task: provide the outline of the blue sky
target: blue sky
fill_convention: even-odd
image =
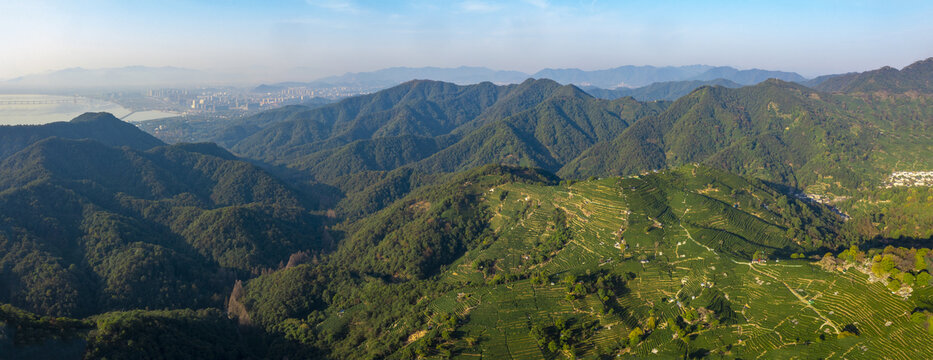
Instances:
[[[567,1],[545,0],[507,1],[475,0],[449,1],[365,1],[361,0],[215,1],[100,1],[2,0],[0,8],[0,79],[71,67],[99,68],[134,65],[167,66],[252,73],[262,76],[284,76],[290,69],[301,68],[303,76],[316,77],[396,66],[485,66],[496,69],[534,72],[543,68],[570,67],[600,69],[623,65],[674,65],[703,64],[796,71],[806,76],[873,69],[885,65],[900,67],[933,54],[933,1],[633,1]]]

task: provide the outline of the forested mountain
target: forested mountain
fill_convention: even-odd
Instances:
[[[747,155],[758,163],[741,162],[741,166],[762,170],[770,181],[795,182],[791,164],[802,167],[814,152],[807,150],[814,146],[825,146],[826,143],[807,138],[815,126],[827,122],[827,104],[808,98],[812,90],[796,85],[774,80],[755,86],[732,90],[720,87],[704,87],[675,102],[663,113],[658,116],[644,119],[613,140],[596,146],[561,171],[566,174],[593,175],[608,173],[626,173],[663,168],[667,166],[702,161],[714,156],[722,158],[722,162],[732,161],[728,152],[738,146],[743,148],[734,155]],[[846,114],[838,113],[830,115],[846,118]],[[845,137],[849,132],[832,132]],[[833,127],[849,125],[832,122]],[[787,144],[791,140],[798,140],[797,144]],[[748,152],[756,149],[757,155]]]
[[[274,109],[233,121],[230,125],[223,127],[219,133],[210,134],[210,139],[224,146],[230,146],[248,136],[268,126],[281,122],[295,119],[297,115],[313,109],[313,107],[298,105],[290,105]]]
[[[702,85],[674,101],[641,102],[630,97],[599,99],[575,86],[541,78],[510,85],[466,85],[420,80],[319,107],[290,106],[234,121],[210,143],[167,145],[106,114],[87,114],[70,122],[30,127],[0,127],[4,152],[0,160],[0,304],[0,332],[0,353],[15,358],[53,357],[126,358],[153,351],[173,358],[195,353],[204,358],[642,358],[654,356],[697,358],[788,358],[804,353],[817,357],[929,358],[933,322],[932,179],[926,172],[933,168],[933,96],[924,92],[921,77],[927,60],[904,69],[914,80],[884,71],[849,78],[844,89],[823,91],[776,79],[745,87]],[[671,83],[651,91],[680,92],[699,83]],[[823,79],[825,85],[848,75]]]
[[[925,151],[915,147],[917,142],[929,142],[927,137],[915,138],[910,132],[930,127],[927,98],[907,97],[890,98],[886,100],[831,96],[794,84],[771,80],[759,85],[737,89],[717,87],[704,87],[675,102],[663,114],[642,119],[612,141],[597,144],[560,171],[563,176],[580,176],[629,173],[694,162],[703,162],[728,170],[801,188],[820,185],[825,192],[852,190],[880,184],[895,164],[872,154],[881,151],[889,155],[904,149],[899,156],[912,160]],[[891,117],[894,103],[904,112],[902,117]]]
[[[879,69],[860,73],[851,73],[833,77],[819,83],[815,88],[822,91],[832,92],[855,93],[885,92],[902,93],[909,91],[915,91],[923,93],[933,93],[933,57],[913,63],[900,70],[890,67],[883,67]]]
[[[153,136],[141,131],[131,124],[121,121],[109,113],[86,113],[68,122],[58,122],[42,125],[25,126],[21,125],[13,126],[0,126],[0,159],[7,157],[25,148],[36,141],[49,137],[57,137],[75,139],[91,138],[110,146],[127,146],[141,150],[145,150],[165,144]]]
[[[927,96],[851,96],[826,94],[792,83],[773,79],[754,86],[732,89],[719,86],[704,86],[673,102],[639,102],[627,97],[609,101],[595,98],[573,86],[562,86],[550,80],[530,80],[518,85],[496,86],[488,83],[466,86],[417,80],[388,90],[315,109],[290,108],[258,115],[269,125],[230,146],[237,153],[292,170],[291,179],[317,180],[340,188],[348,200],[339,208],[358,215],[362,208],[347,205],[386,203],[381,200],[363,201],[356,192],[368,186],[368,194],[402,194],[414,188],[410,177],[458,171],[490,163],[539,167],[569,178],[629,174],[697,162],[834,198],[880,184],[894,170],[922,170],[931,162],[926,149],[930,110]],[[352,185],[365,178],[374,181],[363,187]]]
[[[808,260],[795,260],[799,253],[815,253],[839,243],[841,218],[823,206],[797,199],[766,183],[695,165],[636,177],[569,182],[537,170],[488,165],[421,188],[371,216],[340,225],[336,230],[345,234],[336,251],[313,260],[308,258],[235,287],[228,303],[229,321],[213,311],[134,312],[105,314],[86,321],[38,319],[9,308],[0,310],[5,326],[18,328],[14,351],[36,351],[35,345],[47,339],[85,339],[85,354],[125,356],[165,346],[211,358],[266,355],[332,358],[365,357],[390,358],[486,355],[525,358],[552,356],[600,357],[609,355],[636,358],[659,352],[666,354],[694,353],[738,356],[800,352],[829,355],[851,346],[853,340],[866,342],[871,356],[899,351],[909,357],[926,356],[924,325],[893,315],[912,312],[925,321],[923,297],[905,302],[852,269],[849,274],[812,268]],[[876,309],[878,316],[851,315],[836,299],[857,303],[860,309]],[[801,337],[782,346],[766,341],[777,334]],[[774,327],[776,332],[749,332],[743,328]],[[790,317],[799,331],[779,326]],[[923,293],[930,285],[918,283],[911,285]],[[782,264],[762,264],[764,258],[781,260]],[[741,338],[747,346],[729,347]],[[887,339],[901,333],[897,344]]]
[[[431,172],[459,171],[489,163],[501,163],[537,167],[555,171],[596,142],[611,139],[639,118],[659,112],[665,105],[641,103],[627,98],[611,101],[596,99],[573,86],[563,86],[555,91],[551,96],[530,109],[510,115],[471,132],[461,140],[413,166]]]
[[[406,165],[428,172],[450,172],[498,162],[539,167],[556,170],[594,143],[613,138],[631,123],[644,116],[660,112],[667,103],[642,103],[629,99],[610,101],[596,99],[573,86],[562,86],[550,80],[529,80],[518,85],[498,86],[487,83],[465,86],[437,82],[415,81],[374,94],[351,99],[317,109],[298,112],[283,110],[282,115],[288,117],[243,139],[231,147],[237,153],[306,172],[315,179],[330,182],[341,176],[368,170],[392,170]]]
[[[735,324],[770,326],[801,302],[781,285],[768,297],[742,295],[755,290],[754,280],[781,268],[789,277],[784,284],[799,284],[799,261],[786,268],[750,264],[749,260],[808,252],[834,243],[840,219],[826,208],[794,199],[763,183],[698,165],[641,177],[556,183],[556,178],[543,173],[507,167],[485,167],[417,191],[372,216],[344,226],[348,236],[337,251],[314,265],[303,265],[259,277],[246,283],[235,314],[262,328],[280,330],[283,335],[322,350],[331,357],[376,357],[401,358],[480,354],[524,358],[567,354],[589,357],[623,353],[630,357],[644,356],[660,346],[665,352],[726,351],[715,340],[723,336],[763,340],[767,334],[740,335]],[[732,348],[732,354],[781,353],[782,348],[757,340],[748,349]],[[796,345],[823,354],[848,345],[825,335],[826,344],[809,347],[802,338]],[[863,290],[878,291],[861,282],[839,290],[862,301],[878,301],[858,293]],[[774,308],[780,316],[757,316],[741,310],[739,304]],[[920,326],[901,321],[896,325],[915,336],[923,336]],[[798,326],[816,328],[825,320],[802,317]],[[866,320],[860,328],[870,329],[881,320]],[[841,323],[847,318],[829,314],[828,322]],[[692,264],[691,268],[669,266],[676,261]],[[690,334],[699,335],[694,341],[680,341]],[[828,273],[818,275],[829,279],[838,276]],[[643,333],[630,337],[637,327]]]
[[[336,185],[336,179],[362,171],[389,171],[406,166],[425,173],[459,171],[491,162],[540,167],[572,178],[632,173],[695,162],[704,162],[725,169],[795,187],[828,186],[821,191],[843,194],[848,190],[879,183],[895,166],[888,158],[866,156],[874,150],[901,153],[902,160],[926,161],[918,146],[926,141],[917,131],[928,128],[926,97],[904,97],[876,99],[824,94],[796,84],[773,80],[745,88],[702,87],[674,102],[645,103],[626,98],[609,101],[594,98],[574,86],[562,86],[547,80],[529,80],[520,85],[498,86],[487,83],[463,87],[439,82],[412,82],[385,91],[312,110],[282,109],[283,118],[231,146],[236,153],[297,170],[310,178]]]
[[[44,314],[63,315],[87,315],[115,309],[154,308],[192,308],[221,305],[235,279],[279,266],[293,253],[323,249],[329,239],[322,227],[322,220],[308,212],[312,200],[256,167],[236,159],[232,154],[212,144],[187,144],[155,147],[145,151],[129,147],[115,148],[94,140],[73,140],[51,137],[37,141],[0,162],[0,254],[0,301]],[[109,136],[110,123],[103,122],[89,132]],[[126,123],[135,132],[124,139],[153,139]],[[133,147],[146,147],[145,141]]]
[[[659,82],[639,88],[626,88],[606,89],[594,87],[583,87],[582,89],[591,95],[598,98],[605,99],[616,99],[622,97],[630,96],[639,101],[649,101],[664,100],[673,101],[678,99],[700,87],[710,85],[716,85],[731,88],[737,88],[743,85],[724,79],[714,79],[712,80],[697,80],[665,82]]]
[[[461,87],[455,84],[427,81],[413,81],[373,94],[350,98],[329,106],[288,115],[291,119],[277,123],[243,139],[232,146],[233,150],[243,155],[270,161],[281,161],[361,139],[394,136],[437,136],[447,134],[459,126],[479,116],[481,112],[492,105],[504,94],[518,86],[499,87],[489,83]]]
[[[148,120],[133,123],[138,127],[167,143],[204,142],[215,142],[223,146],[228,146],[230,142],[234,142],[278,121],[288,119],[287,112],[298,112],[330,104],[333,100],[321,98],[312,98],[300,103],[266,111],[255,115],[218,121],[210,116],[202,116],[194,115]]]

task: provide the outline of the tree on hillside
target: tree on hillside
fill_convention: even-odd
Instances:
[[[920,287],[930,285],[931,278],[933,278],[929,273],[925,272],[921,272],[916,275],[915,282],[916,286]]]
[[[640,342],[641,338],[644,334],[644,331],[639,327],[635,327],[629,334],[629,345],[630,347],[634,347]]]
[[[915,258],[914,271],[920,271],[925,270],[927,266],[925,258],[928,253],[928,249],[919,249],[915,254]]]

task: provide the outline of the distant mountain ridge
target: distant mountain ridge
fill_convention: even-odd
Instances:
[[[415,79],[422,79],[448,82],[462,85],[479,83],[486,81],[501,85],[519,83],[528,78],[548,78],[561,83],[612,89],[625,87],[636,88],[660,82],[725,79],[744,85],[752,85],[770,78],[777,78],[785,81],[802,82],[808,79],[792,72],[753,69],[741,70],[728,66],[690,65],[684,66],[639,66],[627,65],[608,69],[594,70],[583,70],[574,68],[556,69],[544,69],[532,74],[519,71],[499,70],[476,66],[463,66],[450,68],[436,67],[395,67],[365,72],[355,72],[321,78],[310,82],[294,81],[267,83],[256,86],[253,91],[260,92],[276,91],[286,87],[303,86],[326,88],[335,87],[346,87],[368,90],[384,89]],[[255,83],[256,75],[245,73],[225,73],[174,67],[127,66],[115,68],[85,69],[80,67],[27,75],[0,81],[0,91],[9,92],[67,90],[136,89],[154,87],[191,87]],[[294,69],[276,77],[301,79],[307,76],[304,72]]]
[[[661,100],[674,101],[700,87],[716,85],[731,88],[737,88],[743,86],[733,81],[719,78],[711,80],[700,80],[660,82],[634,89],[628,88],[607,89],[596,87],[583,87],[582,89],[594,97],[605,99],[616,99],[622,97],[630,96],[639,101],[654,101]]]
[[[933,93],[933,57],[910,64],[900,70],[887,66],[875,70],[858,73],[849,73],[826,79],[815,86],[817,90],[832,92],[841,92],[845,93],[885,91],[899,93],[910,91],[916,91],[924,93]]]
[[[703,80],[726,79],[744,85],[754,85],[769,79],[776,79],[788,82],[801,82],[807,79],[794,72],[777,71],[757,69],[740,70],[726,66],[721,66],[710,69],[688,80]]]
[[[724,79],[743,85],[752,85],[770,78],[775,78],[786,81],[801,82],[807,79],[797,73],[756,69],[741,70],[727,66],[690,65],[684,66],[635,66],[629,65],[609,69],[597,70],[583,70],[574,68],[556,69],[544,69],[532,74],[515,71],[495,70],[483,67],[463,67],[451,68],[425,67],[398,67],[366,72],[347,73],[339,76],[332,76],[306,83],[292,82],[260,85],[255,91],[263,91],[290,86],[335,87],[341,86],[368,89],[383,89],[414,79],[422,79],[449,82],[461,85],[475,84],[486,81],[498,84],[510,84],[519,83],[528,78],[547,78],[562,84],[571,84],[583,87],[592,86],[609,89],[641,87],[660,82],[689,81],[709,81],[717,79]]]
[[[703,65],[691,65],[678,67],[626,66],[603,70],[587,71],[576,69],[546,69],[535,73],[532,77],[541,78],[548,78],[564,84],[574,84],[580,86],[594,86],[612,89],[622,87],[640,87],[659,82],[724,79],[732,81],[742,85],[752,85],[771,78],[775,78],[786,81],[802,81],[807,80],[798,74],[791,72],[763,70],[759,69],[740,70],[727,66],[715,67]]]
[[[672,66],[657,67],[653,66],[635,66],[629,65],[601,70],[586,71],[574,68],[554,69],[544,69],[535,73],[533,77],[552,79],[561,83],[571,83],[580,86],[594,86],[613,89],[620,87],[638,87],[657,82],[685,80],[700,75],[714,67],[703,65],[693,65],[676,67]]]
[[[423,67],[395,67],[369,72],[348,73],[343,75],[327,77],[314,81],[319,84],[352,85],[363,87],[390,87],[414,79],[423,79],[447,82],[458,84],[471,84],[487,81],[500,84],[517,83],[529,78],[527,74],[517,71],[494,70],[483,67],[476,67],[463,66],[455,68]]]
[[[153,87],[175,87],[203,85],[218,82],[217,76],[207,72],[170,66],[162,67],[129,66],[117,68],[85,69],[78,67],[44,73],[27,75],[0,82],[0,90],[11,91],[60,90],[66,89],[75,90],[140,88]]]

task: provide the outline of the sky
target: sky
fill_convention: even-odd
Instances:
[[[507,1],[479,0],[445,1],[414,0],[402,1],[330,0],[239,1],[235,0],[193,1],[84,0],[80,1],[0,0],[0,79],[75,67],[171,66],[272,77],[300,76],[304,80],[351,72],[369,71],[394,66],[479,66],[532,73],[544,68],[602,69],[625,65],[680,65],[699,64],[795,71],[805,76],[868,70],[887,65],[899,68],[933,55],[933,1],[906,1],[813,0],[801,1],[573,1],[541,0]]]

